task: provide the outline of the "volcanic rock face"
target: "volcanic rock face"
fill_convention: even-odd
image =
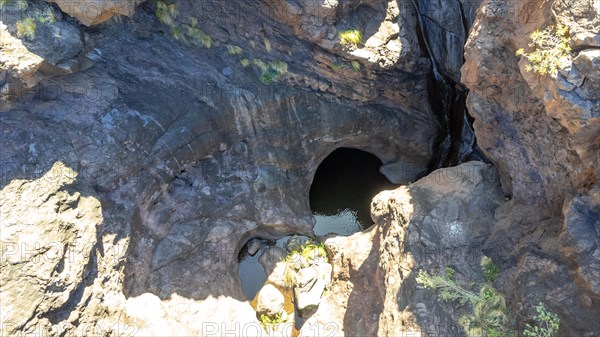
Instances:
[[[382,192],[373,199],[372,214],[375,225],[370,230],[347,237],[338,237],[327,240],[325,245],[331,249],[334,268],[334,282],[327,296],[327,304],[322,303],[315,315],[305,322],[305,327],[330,322],[344,322],[336,326],[340,331],[349,335],[398,336],[419,332],[434,336],[461,335],[461,328],[456,324],[464,309],[440,306],[433,295],[416,286],[415,278],[417,268],[425,268],[437,272],[450,265],[460,271],[460,277],[470,280],[482,280],[480,268],[481,246],[490,233],[494,210],[503,198],[494,168],[483,163],[471,162],[452,168],[438,170],[408,187]]]
[[[596,335],[600,329],[593,317],[600,316],[597,287],[600,282],[598,271],[599,257],[598,243],[600,224],[597,193],[600,162],[600,109],[597,82],[600,71],[590,65],[596,62],[600,24],[600,9],[595,1],[526,1],[508,2],[484,1],[481,6],[466,47],[466,62],[462,70],[462,80],[471,89],[467,104],[475,119],[474,127],[480,146],[498,167],[504,191],[512,200],[497,209],[494,224],[494,233],[483,250],[496,254],[502,268],[510,270],[502,289],[514,297],[515,311],[529,310],[525,302],[542,301],[561,313],[563,335]],[[573,55],[562,67],[556,78],[525,72],[526,61],[514,57],[516,49],[528,46],[530,32],[557,23],[568,25],[572,39]]]
[[[11,310],[10,315],[3,315],[3,325],[15,331],[70,332],[92,325],[103,331],[139,329],[135,332],[167,335],[207,333],[216,324],[231,329],[243,323],[258,324],[255,313],[242,293],[237,271],[237,251],[257,233],[269,240],[288,233],[310,234],[314,223],[307,200],[311,179],[320,161],[338,147],[355,147],[376,154],[387,166],[386,173],[397,182],[410,182],[427,171],[437,127],[427,99],[425,80],[429,70],[426,58],[421,58],[414,31],[405,32],[401,59],[389,59],[389,70],[361,59],[361,71],[342,66],[332,71],[334,63],[347,64],[355,57],[338,45],[336,32],[322,37],[326,49],[293,34],[288,25],[264,14],[271,4],[218,2],[178,2],[181,23],[196,17],[199,26],[214,39],[212,49],[197,48],[170,38],[168,28],[157,23],[150,6],[143,7],[135,17],[83,31],[84,50],[94,50],[86,60],[95,63],[90,67],[74,68],[73,74],[40,76],[33,90],[13,91],[2,104],[2,149],[3,221],[51,213],[30,226],[43,228],[54,217],[66,227],[39,244],[38,254],[49,250],[55,242],[66,247],[77,236],[87,243],[76,252],[78,262],[69,264],[64,257],[21,270],[30,260],[25,260],[3,274],[2,301],[19,305],[9,287],[35,268],[46,274],[35,291],[22,288],[37,300]],[[227,45],[240,45],[249,59],[286,62],[289,68],[282,84],[264,85],[260,80],[261,73],[253,67],[243,68],[237,56],[228,54]],[[56,192],[38,193],[27,201],[19,196],[21,185],[39,186],[58,163],[73,172],[73,178],[51,188]],[[383,2],[362,7],[341,5],[333,12],[339,20],[364,9],[384,16],[389,4]],[[15,231],[2,231],[3,259],[14,243],[35,239],[15,223]],[[77,195],[92,195],[97,203],[92,214],[85,205]],[[393,21],[412,27],[410,10]],[[7,32],[14,36],[19,17],[7,21]],[[31,52],[35,43],[49,43],[34,39],[23,44]],[[64,195],[65,202],[47,198],[53,194]],[[63,272],[74,277],[63,282]],[[253,13],[238,16],[231,13]]]
[[[142,3],[131,18],[101,23],[115,14],[130,15],[138,1],[89,1],[101,10],[92,13],[56,0],[62,10],[80,21],[59,15],[57,23],[38,23],[36,39],[17,39],[17,25],[23,17],[18,11],[3,15],[0,113],[2,216],[1,305],[3,334],[17,332],[44,334],[204,335],[261,331],[255,311],[244,296],[237,273],[239,250],[253,237],[272,240],[291,233],[310,235],[314,222],[308,203],[309,187],[318,164],[337,147],[350,147],[368,151],[383,160],[382,172],[395,183],[408,184],[427,174],[441,129],[430,100],[432,62],[449,79],[458,82],[466,34],[479,7],[476,24],[470,35],[461,80],[471,88],[468,104],[474,118],[479,143],[495,165],[469,163],[437,171],[408,187],[382,193],[373,201],[373,228],[346,238],[331,238],[327,241],[334,277],[318,308],[298,329],[304,334],[336,332],[351,335],[394,335],[412,331],[453,336],[461,333],[456,321],[464,309],[441,304],[414,283],[416,269],[441,270],[448,264],[461,271],[458,277],[467,281],[481,281],[478,262],[483,250],[504,270],[497,281],[514,312],[525,312],[518,325],[531,318],[532,306],[542,300],[560,315],[563,335],[592,335],[600,330],[595,319],[599,314],[598,163],[597,45],[598,16],[580,2],[544,4],[538,14],[520,10],[528,18],[551,18],[550,12],[572,27],[577,56],[560,71],[557,81],[525,74],[513,51],[527,44],[527,33],[547,23],[541,19],[517,25],[509,14],[512,2],[480,1],[274,1],[177,1],[176,28],[158,24],[152,4]],[[258,64],[286,63],[288,71],[268,86]],[[177,26],[185,32],[200,29],[212,38],[212,48],[204,48],[178,35]],[[364,45],[342,46],[337,34],[348,29],[362,30]]]

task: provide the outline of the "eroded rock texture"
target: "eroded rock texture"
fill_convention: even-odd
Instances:
[[[408,187],[382,192],[373,199],[372,214],[375,225],[365,232],[346,237],[337,237],[326,240],[326,245],[331,249],[334,268],[334,282],[327,296],[327,303],[321,303],[318,312],[305,323],[305,332],[309,333],[309,327],[317,325],[327,326],[326,322],[344,322],[335,326],[340,334],[354,335],[400,336],[412,333],[421,333],[428,336],[462,335],[462,329],[456,324],[464,309],[441,305],[433,294],[416,285],[415,279],[417,268],[424,268],[436,273],[450,265],[460,272],[458,278],[468,280],[482,280],[479,266],[482,245],[491,232],[494,211],[503,198],[500,190],[497,176],[493,167],[482,163],[471,162],[452,168],[438,170]]]
[[[496,283],[508,299],[518,329],[533,315],[532,307],[541,300],[561,316],[562,335],[592,336],[598,332],[598,177],[597,11],[590,1],[540,2],[533,12],[523,9],[525,2],[474,1],[177,1],[176,27],[200,29],[213,39],[209,49],[157,21],[153,4],[141,3],[132,17],[104,22],[114,14],[130,15],[138,1],[90,1],[101,9],[94,16],[75,7],[67,9],[68,0],[55,2],[76,20],[57,11],[58,22],[38,24],[36,39],[15,38],[23,11],[3,12],[0,115],[2,214],[2,331],[56,336],[101,334],[183,336],[234,333],[241,335],[261,331],[255,312],[243,294],[237,272],[239,249],[255,236],[271,240],[290,233],[310,235],[314,222],[308,203],[310,183],[319,163],[337,147],[352,147],[371,152],[383,161],[382,171],[395,183],[407,184],[427,175],[443,132],[431,85],[435,66],[446,79],[464,82],[471,90],[468,101],[479,143],[495,166],[475,162],[438,170],[408,187],[381,193],[373,202],[374,227],[353,237],[328,239],[334,271],[331,288],[315,312],[297,327],[305,335],[395,335],[411,331],[437,335],[462,335],[456,320],[466,308],[444,305],[414,283],[417,267],[435,271],[452,264],[466,282],[482,280],[478,263],[483,250],[504,270]],[[572,28],[576,55],[555,81],[525,73],[513,52],[527,43],[527,33],[557,17]],[[286,62],[288,71],[275,82],[266,85],[257,63]],[[337,34],[347,29],[361,29],[364,45],[342,46]],[[477,21],[470,34],[461,73],[463,45],[478,7]]]
[[[52,285],[38,287],[40,306],[15,305],[10,315],[2,316],[14,331],[76,331],[92,324],[102,331],[137,329],[136,334],[199,335],[216,326],[233,329],[246,323],[258,325],[255,313],[242,293],[237,271],[237,252],[255,234],[271,239],[287,233],[310,234],[314,222],[307,202],[311,178],[321,160],[337,147],[354,147],[374,153],[384,162],[386,174],[393,180],[406,183],[427,172],[438,128],[427,98],[425,81],[430,69],[418,46],[411,7],[398,8],[396,2],[377,1],[361,4],[334,3],[325,25],[330,32],[317,38],[294,33],[293,19],[274,13],[280,3],[180,2],[177,22],[186,23],[195,17],[200,28],[213,38],[212,49],[198,47],[172,39],[169,28],[157,23],[152,6],[142,6],[134,18],[111,22],[92,29],[80,29],[93,66],[81,68],[66,76],[59,74],[41,77],[33,90],[11,96],[2,104],[2,188],[10,192],[17,181],[38,185],[56,164],[74,171],[77,177],[55,188],[63,195],[93,193],[101,219],[85,232],[89,249],[80,251],[79,277],[67,285],[76,294],[61,302],[44,295],[63,290]],[[375,64],[340,47],[337,31],[355,25],[367,30],[365,39],[376,32],[367,29],[367,23],[375,29],[377,20],[396,27],[379,34],[387,43],[371,44],[368,51],[385,62]],[[239,57],[228,53],[227,45],[240,45],[246,58],[287,62],[288,72],[279,83],[264,85],[258,68],[241,66]],[[32,214],[41,213],[46,197],[41,194],[19,206]],[[2,239],[3,247],[25,239],[17,233]],[[5,276],[17,283],[23,271],[17,268]],[[396,41],[395,51],[404,57],[388,56],[389,41]],[[17,18],[7,22],[7,32],[14,36]],[[308,8],[299,10],[297,18],[309,20]],[[3,212],[18,212],[3,199]],[[30,52],[39,39],[23,42]],[[360,71],[349,66],[350,60],[361,62]],[[61,245],[71,237],[55,237]],[[63,270],[40,261],[44,268]],[[51,244],[42,242],[42,252]]]
[[[512,200],[496,209],[492,239],[486,245],[486,250],[496,254],[503,267],[509,269],[502,289],[512,297],[514,311],[533,312],[527,302],[543,301],[561,314],[564,335],[591,336],[598,333],[600,327],[594,318],[600,315],[600,299],[596,289],[600,282],[598,275],[598,236],[600,225],[597,194],[600,163],[600,104],[596,85],[599,69],[590,67],[596,60],[600,22],[600,9],[595,1],[524,1],[510,2],[484,1],[481,6],[466,47],[466,62],[462,70],[462,79],[471,89],[467,104],[475,119],[474,126],[480,146],[498,167],[504,191]],[[555,78],[525,72],[525,62],[514,55],[517,48],[528,46],[530,32],[559,22],[568,26],[572,37],[573,55]]]

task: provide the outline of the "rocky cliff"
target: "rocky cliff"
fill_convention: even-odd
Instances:
[[[415,283],[417,269],[440,270],[451,264],[465,281],[482,281],[479,260],[486,253],[502,270],[495,284],[506,297],[515,329],[520,332],[540,300],[561,317],[561,336],[594,336],[600,329],[600,196],[596,178],[600,172],[600,113],[597,94],[600,9],[593,1],[426,1],[364,0],[159,1],[70,1],[2,1],[0,80],[1,159],[1,296],[2,336],[21,332],[57,336],[69,335],[263,335],[256,313],[243,293],[237,272],[239,251],[256,236],[272,240],[287,234],[312,235],[313,220],[308,200],[311,180],[324,157],[341,146],[369,151],[383,161],[382,172],[394,183],[407,185],[378,195],[372,205],[373,228],[348,237],[331,237],[326,242],[333,269],[331,286],[316,311],[295,324],[300,335],[398,335],[405,333],[460,336],[459,315],[469,309],[442,303]],[[514,51],[527,45],[529,32],[557,21],[570,26],[574,55],[555,78],[528,73]],[[474,120],[475,141],[466,109],[451,108],[448,102],[468,88],[467,108]],[[338,34],[351,29],[362,31],[362,43],[343,44]],[[448,168],[433,169],[480,157],[477,143],[488,159]],[[459,133],[451,126],[461,120]]]
[[[597,335],[598,325],[589,322],[599,315],[598,288],[600,284],[599,244],[600,220],[598,192],[600,128],[600,106],[598,92],[598,67],[590,66],[600,61],[599,47],[600,9],[595,1],[522,1],[504,4],[489,1],[482,4],[466,46],[466,62],[462,69],[462,79],[470,89],[467,104],[475,119],[474,127],[479,144],[498,169],[503,189],[510,200],[496,209],[493,234],[483,251],[494,252],[507,272],[503,288],[513,299],[516,311],[527,309],[527,303],[535,298],[542,299],[561,312],[564,322],[565,334],[572,336]],[[561,23],[569,27],[573,51],[563,63],[556,77],[538,75],[525,70],[526,61],[515,56],[515,51],[531,42],[529,36],[534,30]]]

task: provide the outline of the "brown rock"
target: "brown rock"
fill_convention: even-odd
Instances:
[[[133,14],[136,6],[146,0],[105,0],[83,1],[55,0],[45,0],[48,2],[55,3],[60,7],[62,11],[77,19],[83,24],[87,26],[97,25],[110,19],[115,15],[124,15],[129,16]]]

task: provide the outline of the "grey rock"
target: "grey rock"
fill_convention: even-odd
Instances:
[[[330,264],[324,263],[316,266],[301,269],[298,271],[297,282],[294,292],[296,306],[301,314],[306,311],[310,311],[316,309],[319,305],[324,292],[330,282],[332,268]]]
[[[16,260],[14,254],[2,261],[2,317],[15,324],[9,334],[61,331],[63,335],[78,334],[79,325],[97,326],[107,322],[140,327],[139,335],[204,335],[203,322],[227,327],[256,323],[256,313],[244,296],[237,273],[239,249],[253,236],[272,240],[291,233],[309,234],[314,224],[308,200],[311,179],[320,162],[337,147],[353,147],[373,153],[384,162],[384,173],[398,182],[413,182],[428,172],[440,128],[429,101],[428,83],[432,65],[419,45],[412,2],[280,1],[268,2],[178,1],[177,25],[189,25],[193,16],[215,44],[210,50],[175,41],[154,16],[144,13],[84,30],[64,15],[54,26],[39,26],[39,40],[23,42],[15,37],[16,13],[3,12],[0,117],[2,212],[2,233],[12,241],[57,241],[77,258],[44,261]],[[496,284],[506,295],[511,312],[522,312],[516,303],[535,304],[542,299],[561,315],[562,335],[585,336],[598,331],[595,287],[597,250],[585,250],[591,243],[575,234],[585,232],[572,221],[579,210],[559,212],[573,194],[590,192],[598,175],[598,106],[592,99],[595,86],[582,58],[576,67],[588,80],[570,92],[560,92],[554,80],[526,81],[509,46],[526,45],[532,25],[516,24],[512,8],[522,8],[525,3],[485,1],[465,50],[461,47],[479,2],[420,2],[437,65],[454,79],[470,86],[468,109],[475,116],[476,139],[500,173],[504,193],[498,193],[498,183],[483,177],[496,175],[492,168],[470,164],[473,174],[447,169],[445,181],[424,181],[377,198],[373,214],[378,225],[351,237],[333,239],[333,284],[303,328],[308,336],[313,322],[331,322],[355,335],[406,335],[405,328],[420,332],[431,327],[436,335],[457,335],[461,308],[443,305],[414,285],[414,268],[438,269],[450,263],[465,271],[459,277],[475,281],[482,279],[475,263],[484,249],[504,270]],[[588,1],[570,0],[551,4],[561,22],[568,22],[581,43],[597,40],[586,8],[593,8]],[[286,61],[289,71],[275,83],[263,85],[258,68],[244,68],[222,46],[238,44],[249,59]],[[338,45],[338,32],[355,26],[364,31],[366,45],[354,54]],[[86,23],[95,24],[117,13],[132,13],[136,1],[126,1],[122,12],[114,1],[103,1],[101,10]],[[57,174],[46,174],[59,162],[78,174],[76,180]],[[426,303],[428,318],[415,313],[414,303]],[[463,53],[467,59],[462,78],[456,78]],[[360,72],[348,67],[349,60],[361,61]],[[280,264],[275,262],[270,275],[282,275]],[[62,8],[77,18],[83,12]],[[54,33],[64,34],[61,41],[50,39]],[[222,75],[229,66],[234,76]]]
[[[285,258],[287,254],[283,249],[279,247],[274,245],[270,245],[265,249],[264,253],[260,256],[259,260],[265,269],[266,275],[270,275],[274,272],[275,266]]]
[[[225,67],[224,69],[223,67],[222,74],[228,77],[232,76],[233,74],[234,73],[232,68],[230,67]]]
[[[275,286],[271,284],[267,284],[261,289],[257,295],[257,300],[256,311],[259,315],[264,314],[272,317],[283,312],[284,306],[284,296]]]
[[[585,76],[581,73],[573,62],[568,62],[568,63],[567,67],[560,70],[560,74],[570,83],[576,87],[580,87],[583,83]]]
[[[592,318],[600,313],[588,300],[597,296],[593,288],[597,267],[592,257],[584,259],[576,250],[589,246],[589,241],[573,234],[589,231],[589,219],[578,226],[571,221],[593,208],[594,203],[579,201],[577,195],[596,189],[600,160],[596,139],[600,130],[600,108],[598,104],[597,67],[593,70],[595,48],[598,44],[597,13],[592,0],[555,2],[550,10],[515,12],[514,8],[540,8],[542,1],[523,1],[515,3],[484,1],[476,21],[477,33],[470,36],[465,47],[465,63],[462,68],[462,80],[470,89],[466,104],[476,121],[474,127],[478,144],[498,169],[503,190],[509,201],[499,206],[490,224],[493,229],[483,248],[507,274],[498,280],[498,288],[509,296],[509,305],[515,313],[534,306],[541,300],[561,315],[561,335],[594,335],[600,327]],[[514,49],[528,46],[532,26],[515,24],[509,17],[532,23],[541,28],[560,22],[568,26],[573,38],[572,48],[581,54],[570,61],[556,79],[525,71],[526,61],[513,57]],[[586,206],[568,209],[583,202]],[[570,255],[565,257],[561,248]]]
[[[580,195],[573,199],[569,204],[565,205],[565,218],[563,228],[563,232],[560,236],[564,254],[577,265],[576,271],[587,289],[596,296],[600,295],[600,193],[597,189],[586,195]]]
[[[248,242],[247,247],[248,254],[251,256],[253,256],[261,249],[262,245],[259,239],[253,239]]]

